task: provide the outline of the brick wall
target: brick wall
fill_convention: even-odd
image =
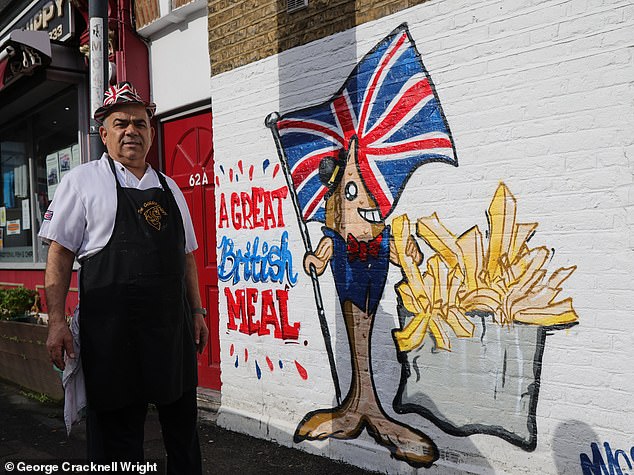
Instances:
[[[212,75],[220,305],[222,389],[221,425],[315,453],[387,473],[585,473],[626,472],[634,461],[632,434],[633,353],[634,225],[634,112],[634,6],[628,1],[431,0],[325,37],[257,60],[252,55]],[[424,256],[420,271],[439,305],[428,315],[395,287],[402,281],[415,282],[415,271],[391,265],[376,314],[371,318],[369,357],[371,374],[380,407],[398,425],[426,435],[435,444],[437,458],[429,469],[417,471],[413,454],[400,452],[364,431],[354,433],[352,413],[338,437],[319,442],[305,440],[305,423],[318,411],[329,411],[338,401],[310,276],[302,269],[306,250],[274,137],[264,120],[274,111],[289,119],[316,111],[339,93],[364,57],[404,22],[433,83],[455,146],[458,167],[439,162],[427,163],[411,173],[392,213],[385,220],[394,235],[403,214],[416,224],[421,217],[437,238],[410,228]],[[340,305],[336,281],[342,277],[326,267],[319,283],[343,397],[357,375],[353,363],[368,359],[346,332],[346,309]],[[468,299],[462,288],[466,274],[478,277],[482,298],[506,299],[503,305],[463,322]],[[468,250],[463,233],[478,225],[486,254]],[[306,228],[315,250],[323,236],[322,223],[310,222]],[[399,85],[403,74],[416,73],[416,61],[387,77],[388,84]],[[369,104],[377,118],[392,99],[389,95]],[[338,123],[320,130],[326,136],[335,137],[347,119],[342,114]],[[480,267],[462,262],[466,256],[484,256]],[[312,151],[310,140],[297,138],[298,150]],[[419,438],[408,447],[415,452],[424,444]],[[415,326],[415,317],[438,326]],[[397,163],[385,175],[404,173]],[[360,166],[344,182],[357,180]],[[405,100],[394,111],[399,112],[412,104]],[[406,328],[421,340],[402,336]],[[333,149],[351,147],[346,139]],[[510,250],[521,241],[523,252]],[[322,435],[332,430],[325,422]]]
[[[244,1],[210,0],[208,4],[209,8],[209,45],[213,74],[218,74],[272,55],[328,36],[424,2],[425,0],[378,1],[366,0],[310,0],[308,7],[291,13],[286,13],[287,2],[278,0],[248,0]]]
[[[135,26],[138,29],[156,20],[160,17],[159,0],[134,0]]]

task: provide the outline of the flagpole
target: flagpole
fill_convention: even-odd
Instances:
[[[286,181],[289,189],[289,193],[296,213],[300,231],[305,248],[308,253],[312,253],[312,246],[306,223],[302,220],[302,214],[295,188],[293,184],[291,174],[283,147],[282,146],[277,124],[280,118],[279,113],[273,112],[266,117],[265,124],[272,132]],[[314,265],[310,264],[310,273],[318,314],[319,321],[325,344],[333,380],[337,404],[341,405],[341,391],[332,346],[332,342],[323,304],[317,273]]]

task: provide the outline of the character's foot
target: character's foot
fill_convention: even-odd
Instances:
[[[332,437],[342,439],[352,439],[358,437],[364,426],[361,415],[349,409],[339,408],[329,409],[314,411],[306,415],[303,420],[299,423],[294,436],[294,441],[299,442],[303,440],[320,440]]]
[[[367,428],[368,432],[379,444],[384,446],[389,449],[393,457],[399,460],[402,460],[415,467],[430,467],[434,461],[438,459],[438,451],[436,446],[430,438],[420,431],[409,427],[385,416],[381,416],[368,417]]]

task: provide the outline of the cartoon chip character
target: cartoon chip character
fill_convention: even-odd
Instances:
[[[388,448],[394,457],[415,466],[430,466],[438,456],[435,444],[424,434],[389,417],[381,407],[371,371],[370,339],[376,313],[385,285],[390,262],[398,265],[398,258],[389,227],[386,223],[412,173],[421,165],[431,162],[443,162],[457,166],[453,141],[434,87],[406,26],[402,24],[375,46],[356,66],[339,90],[326,102],[284,114],[270,113],[265,122],[273,134],[294,204],[307,252],[304,261],[305,272],[311,276],[338,401],[339,387],[317,278],[330,263],[347,331],[352,367],[352,381],[346,397],[334,408],[314,411],[306,415],[295,430],[295,441],[332,437],[345,439],[356,438],[364,428],[380,444]],[[311,251],[306,224],[310,221],[324,222],[323,235],[315,250]],[[423,256],[411,235],[407,240],[406,253],[418,266]]]
[[[378,305],[387,279],[389,262],[398,265],[398,259],[390,232],[377,205],[360,176],[357,159],[357,137],[351,140],[348,151],[341,151],[338,160],[327,159],[320,166],[320,177],[329,189],[326,205],[326,222],[321,239],[314,253],[307,253],[304,260],[304,269],[310,276],[312,265],[320,276],[330,262],[346,328],[351,354],[352,377],[350,387],[344,400],[335,408],[315,411],[306,415],[296,429],[295,440],[335,438],[347,439],[356,438],[364,428],[380,444],[388,448],[397,459],[405,460],[416,466],[428,466],[438,457],[434,442],[422,432],[408,427],[389,417],[383,409],[378,398],[371,367],[370,339]],[[410,236],[406,252],[419,266],[423,256],[414,238]]]

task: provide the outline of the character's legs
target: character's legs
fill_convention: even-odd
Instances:
[[[127,461],[140,462],[144,460],[143,448],[144,436],[144,426],[147,409],[147,403],[137,403],[117,410],[97,411],[87,407],[87,460],[102,463],[114,461]]]
[[[364,329],[369,329],[370,324],[368,316],[355,306],[352,302],[346,301],[342,307],[344,319],[351,351],[352,377],[348,393],[340,405],[332,409],[314,411],[306,415],[297,428],[294,437],[295,441],[321,439],[332,437],[345,439],[356,438],[364,428],[363,416],[365,411],[361,407],[364,403],[364,394],[368,383],[369,369],[369,361],[362,351],[360,355],[357,348],[362,344]]]
[[[313,411],[307,414],[297,427],[294,437],[295,442],[306,440],[324,439],[330,437],[345,439],[349,439],[356,438],[361,432],[364,426],[361,414],[349,408],[345,403],[336,408]]]
[[[420,431],[409,427],[399,422],[392,419],[381,411],[380,415],[368,417],[366,428],[371,436],[381,445],[385,446],[393,455],[396,459],[403,460],[416,467],[424,466],[428,467],[438,458],[437,449],[434,443],[430,438]]]
[[[352,379],[349,391],[342,404],[333,409],[319,410],[307,414],[297,427],[294,438],[296,442],[307,439],[323,439],[330,437],[345,439],[357,438],[365,426],[373,438],[380,444],[388,448],[395,458],[406,461],[413,466],[430,466],[438,456],[435,444],[423,433],[391,419],[384,411],[377,396],[371,369],[370,340],[374,316],[348,301],[343,304],[343,312],[351,353]]]
[[[201,456],[197,427],[197,414],[196,387],[182,394],[180,399],[170,404],[157,406],[165,446],[167,454],[167,471],[168,475],[177,474],[189,474],[194,475],[202,473]]]

